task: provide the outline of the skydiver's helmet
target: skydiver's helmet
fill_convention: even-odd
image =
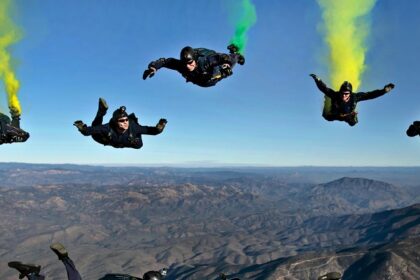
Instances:
[[[164,275],[161,274],[161,272],[155,271],[148,271],[150,272],[146,272],[143,276],[143,280],[162,280],[164,279]],[[166,270],[165,271],[166,273]]]
[[[128,115],[126,111],[126,107],[125,106],[121,106],[121,107],[113,112],[113,114],[112,118],[115,122],[116,121],[121,118],[128,117]]]
[[[181,62],[186,65],[187,64],[188,64],[195,60],[194,49],[188,45],[181,50],[180,57]]]
[[[348,92],[352,93],[352,84],[350,82],[346,81],[344,81],[340,88],[339,92],[341,93]]]
[[[112,118],[110,122],[113,126],[116,126],[118,119],[125,118],[123,117],[128,117],[128,115],[126,111],[126,107],[125,106],[121,106],[121,107],[113,112]]]

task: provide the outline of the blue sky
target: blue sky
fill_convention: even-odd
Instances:
[[[256,24],[249,32],[245,66],[237,66],[232,77],[221,82],[214,88],[201,88],[185,82],[179,74],[162,68],[151,80],[143,81],[140,76],[149,62],[160,57],[177,57],[181,48],[187,45],[224,51],[234,31],[232,15],[237,13],[237,0],[190,0],[174,1],[106,0],[41,1],[17,0],[17,21],[26,35],[13,49],[13,55],[18,61],[17,74],[22,83],[20,98],[23,110],[22,127],[31,133],[31,137],[26,144],[2,145],[0,161],[57,163],[126,164],[153,164],[222,165],[227,164],[285,166],[306,165],[368,165],[381,166],[420,165],[420,139],[405,137],[405,130],[412,121],[420,118],[420,96],[418,77],[420,61],[420,35],[419,22],[420,2],[408,0],[379,0],[372,13],[372,29],[367,56],[368,69],[364,74],[360,90],[370,90],[383,87],[388,81],[396,84],[395,91],[378,99],[359,104],[359,124],[353,128],[342,122],[326,122],[321,116],[323,97],[307,74],[317,72],[324,80],[328,78],[327,70],[320,57],[325,50],[322,37],[317,31],[321,13],[315,0],[255,1],[258,19]],[[144,146],[141,150],[117,149],[101,146],[88,137],[83,137],[71,124],[79,118],[89,124],[96,113],[98,97],[105,97],[112,111],[123,104],[136,114],[143,125],[155,125],[160,117],[168,118],[168,127],[159,137],[143,136]],[[2,98],[0,105],[4,110],[6,101]]]

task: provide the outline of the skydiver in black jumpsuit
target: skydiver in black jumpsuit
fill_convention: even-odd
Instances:
[[[381,96],[391,91],[395,87],[393,83],[388,84],[382,89],[375,90],[370,92],[362,92],[352,93],[352,84],[346,81],[342,84],[338,92],[331,89],[327,87],[325,83],[317,76],[314,74],[309,75],[313,78],[319,90],[331,99],[331,109],[329,113],[324,110],[323,116],[326,120],[331,121],[337,120],[347,122],[351,126],[356,125],[358,121],[357,116],[356,107],[358,102],[373,99]]]
[[[10,108],[10,111],[12,119],[11,119],[6,115],[0,113],[0,144],[21,142],[25,142],[29,137],[29,133],[25,131],[20,128],[20,115],[16,109]]]
[[[167,123],[166,119],[160,119],[156,126],[143,126],[138,123],[137,117],[133,114],[127,114],[125,106],[121,106],[119,109],[115,110],[109,123],[103,124],[103,117],[106,113],[108,107],[105,101],[101,98],[99,101],[99,107],[98,112],[91,126],[88,126],[78,119],[74,124],[84,136],[91,136],[96,141],[104,145],[109,145],[115,148],[130,148],[139,149],[143,146],[142,137],[143,134],[150,135],[158,135],[163,131]]]
[[[150,63],[143,74],[143,79],[150,78],[161,68],[167,68],[179,72],[186,80],[186,82],[191,82],[202,87],[210,87],[215,85],[221,80],[233,74],[232,70],[236,63],[243,65],[245,62],[243,55],[239,54],[238,49],[235,45],[229,45],[228,48],[230,52],[229,54],[220,53],[204,48],[192,48],[188,46],[182,49],[180,55],[180,59],[170,58],[161,58]]]

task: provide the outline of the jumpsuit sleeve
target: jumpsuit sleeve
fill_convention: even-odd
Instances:
[[[110,130],[108,125],[101,125],[99,126],[91,126],[87,127],[82,131],[81,132],[83,135],[88,136],[104,135],[108,134]]]
[[[158,70],[161,68],[166,68],[178,71],[181,71],[182,69],[182,64],[180,60],[173,58],[160,58],[160,59],[153,61],[148,65],[149,68],[152,67]]]
[[[162,131],[163,130],[159,130],[156,126],[142,126],[138,124],[133,124],[135,125],[134,130],[136,134],[154,135],[157,135],[161,133]]]
[[[335,98],[334,97],[336,93],[336,92],[330,88],[328,88],[324,82],[321,79],[315,80],[315,82],[319,90],[325,94],[327,96],[331,98]]]
[[[385,89],[378,89],[373,91],[367,92],[360,92],[355,94],[356,100],[359,101],[363,101],[373,99],[381,96],[385,94],[386,93]]]

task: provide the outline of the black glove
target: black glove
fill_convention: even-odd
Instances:
[[[84,121],[78,120],[76,121],[75,121],[73,125],[77,127],[79,131],[83,133],[83,131],[84,133],[87,127],[87,125],[82,122]]]
[[[149,78],[153,77],[156,72],[156,69],[152,67],[150,67],[144,71],[143,76],[143,80],[147,79],[145,78]]]
[[[162,120],[161,118],[156,126],[158,129],[162,131],[165,127],[167,123],[167,120],[162,118]]]
[[[388,92],[392,90],[393,88],[394,90],[395,85],[391,83],[387,84],[384,88],[384,89],[387,93]]]
[[[320,80],[318,76],[315,74],[310,74],[310,75],[315,81],[319,81]]]

